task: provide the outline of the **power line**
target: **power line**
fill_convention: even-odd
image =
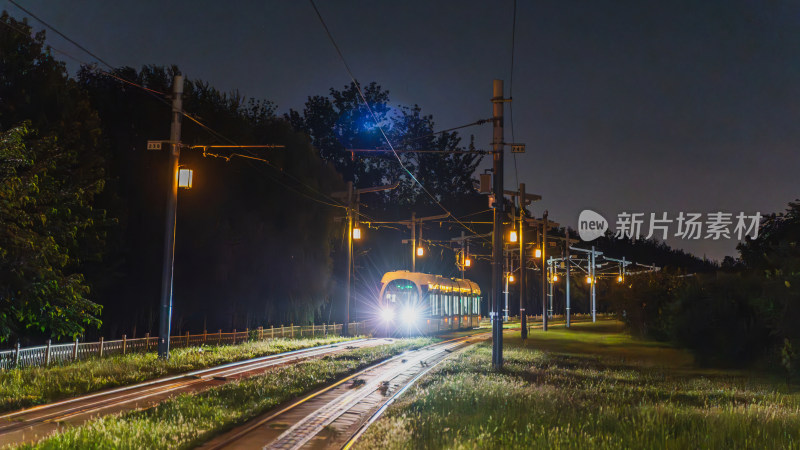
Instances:
[[[514,66],[516,19],[517,5],[517,1],[513,0],[512,36],[511,43],[511,59],[509,91],[509,98],[512,100],[509,105],[511,132],[512,142],[516,142],[514,135],[513,106],[513,82]],[[512,153],[514,164],[515,177],[516,185],[519,186],[519,182],[517,166],[517,157],[516,153]]]
[[[240,154],[234,154],[240,157],[259,160],[267,164],[287,177],[302,185],[311,191],[331,201],[331,203],[315,199],[292,188],[273,177],[281,185],[313,200],[326,205],[336,207],[346,208],[346,206],[338,204],[336,200],[310,186],[264,159]],[[15,0],[7,0],[12,4],[35,19],[46,27],[111,69],[113,72],[115,69],[110,64],[51,25],[43,20],[27,9],[22,7]],[[218,139],[234,144],[235,147],[241,147],[231,140],[202,122],[189,113],[183,111],[182,115],[196,124]],[[126,79],[111,72],[107,72],[99,69],[95,69],[100,73],[125,83],[139,88],[151,94],[161,95],[166,97],[166,94],[146,87],[142,85]],[[87,67],[91,67],[92,65],[63,51],[54,48],[50,47]],[[26,36],[29,34],[9,24],[5,24],[10,28]],[[171,106],[169,102],[164,98],[153,95],[153,97],[165,104]],[[221,155],[208,155],[226,158]]]
[[[401,167],[440,208],[449,215],[453,216],[451,212],[441,204],[413,174],[405,165],[389,139],[366,98],[361,87],[348,64],[342,52],[313,0],[309,0],[328,37],[335,49],[338,55],[356,88],[364,104],[375,122],[376,126],[397,160]],[[459,221],[460,225],[472,233],[477,234],[474,230]]]
[[[14,0],[7,0],[12,4],[38,21],[56,33],[63,38],[108,67],[113,70],[115,69],[109,64],[101,58],[90,51],[49,24],[34,14],[30,11],[20,5]]]

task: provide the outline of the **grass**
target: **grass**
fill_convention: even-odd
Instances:
[[[800,448],[800,393],[769,377],[743,372],[701,370],[694,367],[690,355],[659,343],[635,340],[623,332],[621,324],[609,320],[594,324],[577,324],[570,330],[554,328],[547,332],[534,331],[526,344],[517,335],[506,339],[504,370],[497,372],[490,370],[491,350],[490,344],[481,344],[464,351],[438,367],[388,409],[386,415],[374,424],[356,445],[359,449],[457,448]]]
[[[413,348],[419,348],[435,341],[430,338],[398,340],[391,344],[356,350],[269,370],[265,374],[230,383],[196,394],[183,394],[149,409],[130,412],[119,415],[110,415],[58,433],[34,445],[26,444],[22,448],[62,449],[67,448],[110,448],[117,449],[140,448],[153,449],[186,448],[198,445],[218,434],[257,416],[304,393],[324,385],[367,366]]]
[[[266,341],[253,341],[231,346],[214,346],[174,349],[170,351],[170,359],[166,361],[158,359],[155,353],[138,353],[81,361],[60,366],[26,368],[0,371],[0,411],[8,411],[68,398],[108,388],[132,384],[173,374],[177,374],[246,359],[343,341],[349,338],[331,336],[299,339],[277,339]]]

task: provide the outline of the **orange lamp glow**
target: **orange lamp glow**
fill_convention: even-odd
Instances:
[[[193,171],[190,169],[179,169],[178,180],[178,188],[184,188],[188,189],[192,187],[192,179]]]

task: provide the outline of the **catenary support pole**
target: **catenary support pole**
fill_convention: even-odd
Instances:
[[[542,237],[541,260],[540,264],[542,276],[542,309],[543,331],[548,331],[547,303],[547,273],[545,267],[546,255],[548,219],[548,211],[544,211],[542,222]]]
[[[411,225],[411,235],[412,257],[412,272],[415,272],[416,260],[417,245],[416,238],[416,216],[415,212],[412,212]]]
[[[565,291],[566,301],[566,327],[569,328],[571,324],[571,310],[570,287],[570,278],[571,264],[569,251],[570,244],[569,233],[569,229],[567,226],[565,229],[566,236],[565,253],[566,279]]]
[[[597,263],[595,257],[594,248],[594,244],[592,247],[591,265],[592,275],[592,322],[597,322],[597,303],[596,301],[594,287],[597,283],[597,276],[595,275],[595,271]]]
[[[345,318],[342,329],[342,336],[349,336],[350,308],[351,284],[352,261],[353,251],[353,211],[353,181],[347,181],[347,228],[348,232],[347,241],[347,271],[345,293]]]
[[[520,256],[519,261],[520,273],[519,277],[520,295],[520,307],[521,335],[522,339],[527,339],[528,335],[527,327],[526,306],[527,273],[525,252],[524,229],[525,207],[526,201],[525,184],[520,182],[519,189],[520,219],[519,222],[518,238],[520,246],[519,251]]]
[[[166,217],[162,275],[161,303],[160,314],[158,356],[165,359],[169,357],[169,339],[171,328],[174,259],[177,205],[180,148],[182,109],[183,75],[175,75],[173,83],[172,119],[170,137],[170,191],[166,207]]]
[[[492,101],[493,107],[493,162],[494,206],[494,221],[492,243],[492,324],[493,340],[492,363],[494,369],[500,370],[503,364],[502,347],[502,323],[500,313],[500,306],[503,276],[503,241],[504,235],[503,228],[504,206],[504,130],[503,126],[504,96],[504,86],[502,80],[494,80]]]

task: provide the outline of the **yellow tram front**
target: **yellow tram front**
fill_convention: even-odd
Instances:
[[[478,326],[480,319],[480,304],[481,292],[479,286],[470,280],[451,278],[417,272],[403,271],[388,272],[382,277],[379,301],[379,330],[384,330],[389,334],[430,334],[445,330],[451,330]]]

